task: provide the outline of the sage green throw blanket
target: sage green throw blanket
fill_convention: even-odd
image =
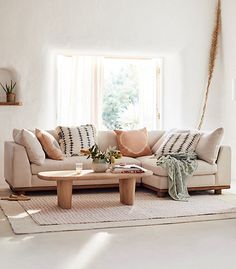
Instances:
[[[168,192],[171,197],[175,200],[182,201],[186,201],[190,197],[188,193],[186,181],[187,176],[189,176],[193,174],[197,167],[196,154],[192,153],[172,153],[174,154],[169,154],[165,156],[160,157],[157,161],[157,166],[161,166],[167,170],[168,178]]]

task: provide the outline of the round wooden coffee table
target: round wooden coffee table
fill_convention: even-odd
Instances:
[[[101,173],[96,173],[91,170],[83,170],[81,174],[77,174],[75,170],[68,170],[66,171],[52,171],[42,172],[38,173],[38,177],[43,180],[56,181],[57,183],[57,188],[58,206],[64,209],[70,209],[72,206],[72,186],[74,180],[102,180],[115,179],[119,179],[119,183],[120,201],[122,204],[129,205],[133,205],[135,197],[135,193],[136,179],[142,177],[150,176],[154,173],[148,170],[143,173],[120,173],[118,174],[109,172]]]

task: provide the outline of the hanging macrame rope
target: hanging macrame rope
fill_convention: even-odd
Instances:
[[[217,53],[218,42],[220,29],[221,19],[221,2],[222,1],[218,0],[216,11],[216,17],[214,29],[212,35],[210,53],[209,57],[208,70],[208,79],[207,84],[205,90],[203,106],[201,111],[201,115],[199,123],[197,128],[200,130],[202,126],[204,119],[206,111],[208,98],[209,92],[210,87],[214,70],[215,66],[216,57]]]

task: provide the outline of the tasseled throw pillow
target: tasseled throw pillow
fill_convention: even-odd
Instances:
[[[73,156],[77,156],[81,155],[80,153],[81,149],[85,149],[89,148],[95,144],[95,135],[96,131],[94,126],[92,125],[81,125],[83,126],[75,127],[71,127],[59,126],[56,128],[56,132],[58,136],[59,140],[59,142],[62,152],[68,157]]]
[[[184,153],[195,152],[195,150],[201,136],[201,134],[199,133],[193,133],[189,132],[191,133],[171,133],[165,137],[165,139],[156,152],[155,155],[157,159],[164,155],[167,155],[171,153]]]

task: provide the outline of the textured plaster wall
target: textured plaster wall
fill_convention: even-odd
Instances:
[[[232,100],[232,79],[236,79],[236,37],[235,33],[236,19],[235,13],[236,7],[236,1],[232,0],[223,0],[222,3],[222,66],[222,73],[219,75],[223,82],[222,89],[223,93],[222,98],[222,102],[223,106],[221,118],[225,129],[225,133],[224,142],[232,146],[232,166],[233,178],[236,179],[236,116],[236,101]],[[214,116],[218,117],[219,112]],[[216,103],[218,102],[216,99]]]
[[[164,108],[163,115],[165,128],[182,127],[196,127],[206,79],[208,53],[214,17],[214,12],[216,1],[212,0],[137,0],[39,0],[0,0],[0,68],[6,68],[11,70],[13,79],[17,80],[17,96],[23,103],[23,107],[0,107],[0,177],[3,183],[3,141],[11,139],[12,128],[54,128],[56,116],[55,109],[55,54],[62,51],[74,51],[82,53],[108,54],[141,56],[159,56],[164,58],[163,99]],[[226,97],[224,92],[229,90],[229,81],[223,85],[222,80],[222,52],[218,57],[218,64],[205,125],[205,129],[213,128],[222,125],[226,127],[226,136],[229,143],[234,139],[234,144],[236,148],[236,140],[231,131],[230,120],[226,113],[234,112],[235,105],[231,101],[228,92]],[[224,14],[227,18],[223,28],[228,28],[235,19],[232,7],[236,5],[233,0],[226,0]],[[231,66],[231,55],[234,51],[236,39],[234,38],[234,43],[225,45],[229,50],[226,63]],[[225,39],[229,40],[234,28],[226,30]],[[236,61],[231,68],[231,74],[227,77],[235,76]],[[225,101],[232,103],[226,108]]]

